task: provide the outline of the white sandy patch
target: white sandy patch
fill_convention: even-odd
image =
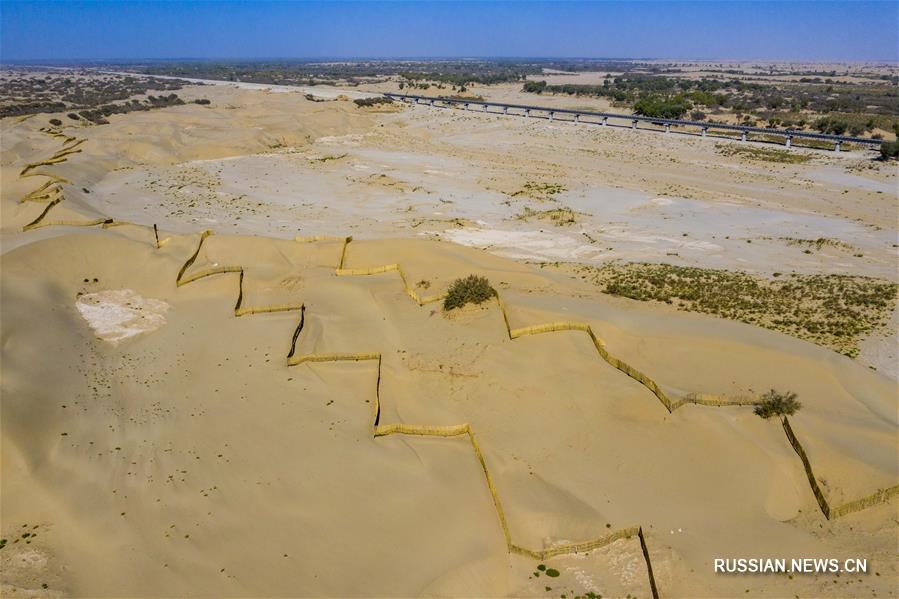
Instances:
[[[514,231],[476,228],[446,229],[443,234],[447,239],[458,244],[492,250],[498,255],[517,259],[562,260],[589,259],[599,253],[596,249],[569,236],[536,231]]]
[[[602,231],[601,236],[607,239],[623,242],[631,242],[645,244],[669,244],[680,248],[704,251],[719,251],[723,249],[720,245],[711,242],[699,240],[685,240],[682,238],[670,237],[662,235],[646,234],[635,233],[628,229],[624,228],[614,229],[610,228]]]
[[[96,336],[115,345],[131,337],[158,329],[166,322],[164,315],[169,308],[169,304],[161,300],[144,298],[131,289],[119,289],[81,295],[76,302],[77,309],[94,331]]]
[[[355,146],[360,145],[364,138],[364,134],[345,134],[347,135],[333,136],[326,136],[320,137],[315,140],[315,143],[344,145]]]

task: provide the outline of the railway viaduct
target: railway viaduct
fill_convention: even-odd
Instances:
[[[843,143],[850,143],[874,149],[882,144],[881,140],[774,128],[766,128],[700,121],[658,118],[645,116],[568,109],[472,100],[455,98],[439,98],[407,94],[385,93],[386,97],[414,104],[423,104],[434,107],[462,106],[466,110],[478,110],[489,113],[539,118],[553,120],[562,115],[566,121],[577,123],[587,123],[607,126],[610,119],[629,123],[632,129],[637,129],[640,122],[664,127],[665,133],[670,132],[672,126],[698,128],[704,138],[712,130],[740,132],[741,141],[747,141],[750,134],[782,138],[786,147],[791,147],[793,139],[808,139],[832,143],[835,151],[840,151]]]

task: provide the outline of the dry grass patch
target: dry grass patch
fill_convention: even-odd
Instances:
[[[560,184],[546,183],[535,181],[526,181],[522,187],[518,190],[509,194],[512,197],[521,197],[521,196],[544,201],[553,199],[554,196],[566,191],[566,187]]]
[[[719,154],[726,156],[734,156],[751,160],[767,162],[794,164],[804,163],[810,161],[814,156],[809,154],[792,151],[764,148],[749,146],[743,146],[732,144],[716,144],[716,148]]]
[[[819,251],[824,247],[828,247],[836,249],[855,250],[853,246],[842,241],[828,238],[806,239],[801,239],[786,237],[780,237],[779,240],[786,242],[786,245],[806,248],[809,254],[811,249]]]
[[[885,326],[896,302],[899,284],[865,276],[792,274],[771,279],[743,272],[645,263],[609,264],[600,267],[580,266],[574,267],[578,274],[602,287],[605,293],[643,301],[659,301],[673,305],[682,310],[706,313],[782,332],[817,344],[851,357],[858,356],[858,342],[874,330]]]
[[[536,211],[529,207],[525,207],[522,213],[515,216],[516,220],[530,220],[534,219],[544,221],[548,221],[557,226],[566,226],[575,224],[580,213],[578,213],[569,208],[565,207],[541,211]]]

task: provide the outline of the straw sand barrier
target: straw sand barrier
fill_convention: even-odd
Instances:
[[[660,401],[670,413],[686,404],[692,404],[716,407],[749,406],[758,404],[759,399],[752,397],[731,397],[719,395],[692,393],[678,399],[670,398],[654,380],[644,373],[610,354],[602,340],[596,336],[590,325],[582,322],[566,321],[527,326],[513,329],[504,303],[498,291],[495,296],[505,324],[510,340],[525,336],[560,331],[579,331],[587,333],[600,357],[614,367],[648,388]],[[412,289],[400,264],[396,263],[367,268],[348,269],[344,267],[348,246],[353,237],[347,237],[344,241],[344,245],[336,272],[337,276],[359,276],[372,275],[395,271],[399,274],[406,294],[420,305],[438,301],[446,297],[446,292],[423,297]]]
[[[65,199],[59,184],[71,182],[66,179],[55,175],[34,171],[39,166],[51,166],[66,161],[70,155],[82,152],[79,146],[87,140],[66,136],[53,130],[41,129],[54,137],[60,137],[64,140],[62,148],[48,158],[44,160],[28,164],[20,171],[19,177],[40,176],[48,177],[48,181],[22,198],[19,203],[30,201],[45,201],[49,202],[42,212],[35,219],[23,226],[22,232],[49,226],[82,226],[111,225],[114,221],[108,218],[98,218],[86,221],[66,220],[45,221],[51,209]],[[47,193],[42,193],[54,184],[58,184],[53,190]]]
[[[446,426],[422,425],[400,423],[380,424],[381,353],[338,353],[295,355],[296,343],[305,323],[305,304],[297,303],[250,307],[243,306],[245,269],[239,265],[215,267],[191,274],[186,273],[196,261],[207,238],[214,233],[208,230],[202,232],[196,249],[179,270],[175,281],[178,287],[218,274],[238,273],[238,295],[234,307],[235,316],[286,311],[300,311],[300,321],[295,330],[287,360],[288,366],[343,361],[377,361],[376,400],[372,407],[372,433],[374,437],[397,435],[427,436],[449,438],[466,436],[483,471],[509,552],[541,560],[560,555],[589,551],[625,538],[639,537],[653,597],[658,594],[644,532],[640,526],[631,526],[594,539],[535,550],[515,544],[507,524],[501,501],[475,435],[468,423]],[[757,399],[693,393],[673,399],[648,375],[610,354],[605,344],[586,322],[562,321],[512,328],[507,310],[501,296],[496,297],[510,341],[524,336],[563,331],[579,331],[587,334],[602,359],[649,389],[670,413],[688,403],[710,407],[749,406],[758,403]],[[24,231],[52,225],[87,226],[101,225],[107,227],[131,224],[102,218],[86,221],[45,221],[50,210],[64,199],[60,185],[69,181],[62,177],[36,170],[42,166],[52,166],[66,161],[69,156],[79,153],[85,140],[67,136],[56,131],[46,130],[49,135],[63,140],[62,147],[47,159],[28,164],[20,172],[20,177],[43,176],[49,180],[20,200],[48,203],[38,217],[23,227]],[[782,423],[788,439],[803,463],[812,490],[825,517],[831,519],[888,501],[899,494],[899,485],[879,490],[870,495],[832,508],[817,483],[808,458],[785,416]],[[402,281],[404,292],[420,306],[444,299],[446,292],[422,297],[410,286],[405,272],[399,262],[368,268],[346,268],[346,259],[351,237],[316,236],[308,238],[296,238],[296,242],[343,241],[335,276],[365,276],[396,272]],[[158,229],[153,225],[156,247],[160,248],[168,239],[160,240]]]
[[[369,268],[364,268],[348,269],[344,267],[348,245],[352,240],[352,236],[345,238],[340,260],[335,272],[337,276],[362,276],[375,275],[390,272],[397,272],[402,282],[405,293],[420,306],[442,300],[446,296],[446,292],[429,296],[420,296],[409,284],[405,273],[400,265],[396,263]]]
[[[199,242],[195,251],[182,266],[176,278],[176,286],[179,287],[209,276],[226,273],[239,273],[238,296],[234,308],[234,316],[240,316],[254,314],[304,310],[303,303],[294,303],[247,307],[243,306],[244,289],[243,285],[245,273],[243,266],[225,266],[215,267],[185,276],[186,271],[194,264],[201,250],[206,239],[213,234],[213,230],[206,230],[201,234]],[[159,243],[157,232],[157,245]]]
[[[562,321],[512,328],[505,304],[498,292],[495,296],[510,340],[525,336],[564,331],[578,331],[586,333],[590,338],[599,356],[609,364],[649,389],[670,413],[687,404],[711,407],[725,407],[754,406],[760,404],[760,398],[752,396],[732,396],[698,393],[689,393],[679,398],[672,398],[648,375],[612,355],[607,349],[605,343],[594,332],[588,322]],[[782,423],[788,439],[802,461],[813,493],[822,512],[829,520],[885,502],[899,495],[899,485],[877,490],[872,494],[832,508],[818,485],[807,456],[785,416]],[[395,263],[377,267],[358,269],[345,269],[347,248],[353,238],[347,236],[336,271],[337,276],[368,275],[394,271],[400,274],[406,293],[420,305],[445,298],[446,292],[427,298],[421,298],[409,286],[405,275],[400,265]],[[289,364],[300,363],[294,358]],[[329,361],[324,359],[315,361]]]
[[[287,357],[289,366],[307,363],[319,363],[345,361],[377,361],[377,376],[375,392],[375,400],[372,404],[372,433],[375,438],[393,435],[424,436],[428,437],[451,438],[465,436],[468,440],[484,475],[485,481],[492,498],[508,552],[539,560],[544,560],[561,555],[586,552],[606,546],[618,540],[639,536],[653,598],[657,599],[658,595],[648,551],[641,526],[630,526],[600,537],[580,542],[558,545],[538,550],[531,549],[515,544],[505,516],[501,500],[486,462],[475,435],[469,423],[442,426],[399,423],[380,424],[380,387],[382,358],[380,353],[321,353]]]
[[[782,425],[790,443],[802,462],[812,491],[822,512],[829,521],[834,519],[876,505],[886,502],[899,494],[899,485],[894,486],[883,489],[879,489],[870,495],[836,506],[831,506],[819,485],[808,457],[791,426],[787,417],[783,416]]]
[[[22,197],[19,202],[21,203],[30,202],[38,202],[49,201],[57,198],[62,195],[62,189],[58,182],[51,179],[47,181],[41,186]]]

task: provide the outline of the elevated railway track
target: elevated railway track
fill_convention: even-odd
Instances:
[[[872,149],[878,148],[883,141],[867,138],[826,134],[786,129],[768,128],[701,121],[657,118],[639,115],[599,112],[560,108],[452,98],[439,98],[406,94],[384,93],[389,98],[415,104],[423,104],[434,107],[462,106],[465,110],[479,110],[488,113],[540,118],[555,120],[557,116],[571,117],[564,120],[608,126],[609,120],[627,121],[632,129],[637,129],[640,122],[663,127],[665,132],[670,132],[672,127],[683,127],[698,128],[704,138],[710,130],[739,132],[741,141],[748,141],[749,135],[782,138],[786,147],[791,147],[794,139],[806,139],[831,143],[835,151],[840,151],[842,144],[849,143]]]

